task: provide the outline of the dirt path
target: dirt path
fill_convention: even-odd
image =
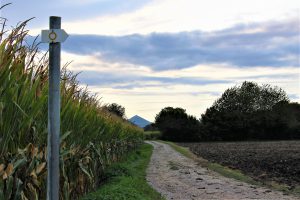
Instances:
[[[148,143],[154,146],[153,152],[149,166],[147,170],[147,180],[152,187],[162,194],[167,199],[179,200],[204,199],[226,199],[230,200],[239,199],[257,199],[280,200],[295,199],[300,200],[300,198],[285,195],[280,192],[274,191],[264,188],[251,185],[227,178],[201,167],[193,160],[183,156],[174,150],[169,145],[158,142],[150,141]]]

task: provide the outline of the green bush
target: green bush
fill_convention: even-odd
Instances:
[[[145,131],[144,134],[146,140],[152,140],[161,139],[162,134],[161,133],[160,131]]]

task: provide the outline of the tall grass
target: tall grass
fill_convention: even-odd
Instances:
[[[2,28],[0,34],[0,191],[0,199],[44,199],[46,191],[46,155],[48,88],[48,64],[47,55],[40,55],[36,42],[30,46],[26,45],[25,40],[28,35],[26,28],[27,20],[9,31],[5,30],[5,19],[1,19]],[[80,87],[75,75],[63,67],[61,78],[61,156],[60,161],[61,175],[60,179],[61,188],[60,199],[77,199],[81,195],[99,186],[103,180],[102,173],[105,167],[116,161],[129,150],[140,144],[143,138],[142,130],[135,127],[125,121],[105,111],[101,106],[96,96],[90,94],[86,88]]]

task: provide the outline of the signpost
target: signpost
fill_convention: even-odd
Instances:
[[[52,29],[48,30],[42,30],[42,35],[41,33],[42,39],[41,37],[42,42],[47,43],[60,43],[64,42],[67,38],[68,36],[66,32],[62,29]]]
[[[42,42],[49,43],[49,84],[48,107],[48,134],[47,157],[47,166],[48,170],[47,181],[47,200],[59,200],[59,150],[60,142],[59,138],[60,134],[60,61],[61,45],[60,43],[65,41],[68,36],[65,31],[61,27],[61,18],[52,16],[50,18],[50,30],[42,30]]]

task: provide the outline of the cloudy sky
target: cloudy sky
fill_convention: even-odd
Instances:
[[[28,26],[31,35],[38,35],[41,29],[48,29],[48,17],[52,15],[62,16],[62,26],[70,35],[67,41],[63,43],[62,62],[74,61],[68,68],[75,72],[80,72],[79,79],[83,85],[87,84],[92,92],[96,92],[102,99],[103,103],[110,103],[115,102],[125,107],[127,118],[137,114],[153,122],[156,114],[164,107],[169,106],[185,108],[189,114],[199,117],[222,93],[226,89],[241,83],[246,80],[264,84],[277,85],[285,90],[292,101],[300,102],[300,7],[299,0],[212,0],[208,1],[200,0],[55,0],[48,1],[34,0],[1,0],[2,5],[10,2],[14,4],[1,11],[1,16],[8,19],[8,25],[13,26],[21,21],[32,17],[36,17]]]

